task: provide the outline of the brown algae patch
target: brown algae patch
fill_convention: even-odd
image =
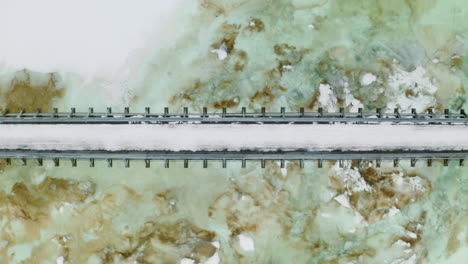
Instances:
[[[8,166],[6,160],[4,159],[0,159],[0,173],[2,173],[7,167]]]
[[[263,105],[266,105],[273,102],[275,99],[275,95],[273,91],[269,86],[265,86],[261,91],[258,91],[250,98],[250,102],[253,103],[259,102]]]
[[[175,95],[169,100],[170,104],[175,104],[186,101],[193,101],[195,96],[206,84],[203,83],[198,80],[197,79],[192,86],[186,89],[182,92]]]
[[[248,27],[246,29],[253,32],[261,32],[265,30],[265,24],[258,18],[253,18],[249,23]]]
[[[236,72],[240,72],[243,71],[248,62],[248,57],[246,52],[241,50],[237,52],[239,59],[236,63],[234,67],[234,71]]]
[[[201,229],[184,220],[180,220],[170,224],[157,223],[153,221],[146,222],[140,231],[127,237],[130,244],[123,242],[127,245],[124,249],[112,245],[112,241],[105,247],[100,250],[100,257],[104,263],[114,263],[117,261],[134,261],[140,263],[175,263],[183,257],[192,259],[198,262],[204,261],[215,253],[216,249],[211,244],[217,235],[213,232]]]
[[[331,187],[340,194],[348,197],[350,206],[361,214],[367,222],[374,223],[380,220],[385,216],[392,215],[392,211],[401,209],[408,205],[416,202],[421,198],[431,192],[432,187],[429,181],[417,175],[409,174],[398,171],[387,171],[383,169],[367,168],[359,169],[354,167],[350,168],[336,169],[337,174],[329,176]]]
[[[9,110],[9,112],[15,113],[20,112],[23,108],[27,112],[34,112],[39,108],[44,111],[50,111],[55,101],[56,100],[63,97],[65,90],[62,86],[59,74],[55,73],[48,73],[46,74],[33,72],[26,70],[15,72],[10,82],[6,84],[0,84],[0,91],[5,101],[3,102],[4,106],[3,108]]]
[[[289,44],[277,44],[273,46],[274,50],[274,53],[279,56],[283,56],[292,51],[296,50],[296,47],[288,45]]]
[[[239,33],[240,25],[231,24],[227,23],[223,23],[219,30],[222,37],[222,39],[221,40],[217,42],[212,44],[211,46],[213,49],[217,49],[223,46],[226,50],[227,54],[231,54],[233,51],[235,47],[236,41],[237,38]]]
[[[223,101],[213,103],[213,107],[216,109],[229,108],[236,108],[239,104],[239,97],[234,97],[234,98],[227,100],[221,100]]]
[[[94,194],[94,184],[87,182],[82,182],[46,177],[41,184],[30,187],[21,182],[18,182],[13,185],[10,194],[2,194],[3,198],[0,202],[3,204],[2,208],[8,208],[9,214],[10,216],[27,220],[38,221],[44,217],[46,217],[49,210],[49,207],[56,203],[62,202],[75,203],[82,203],[88,197]]]
[[[3,192],[0,193],[0,211],[6,221],[0,233],[0,240],[7,242],[7,246],[13,246],[28,242],[40,240],[44,231],[51,228],[57,231],[61,229],[54,226],[54,212],[58,212],[66,204],[70,206],[76,206],[83,203],[86,199],[94,195],[95,191],[95,184],[85,181],[74,181],[47,177],[39,184],[30,186],[22,182],[18,182],[13,185],[9,193]],[[41,259],[49,259],[60,246],[60,244],[48,243],[35,248],[32,253]],[[15,258],[15,254],[7,256],[9,258]]]
[[[13,185],[10,193],[0,192],[0,211],[5,217],[5,223],[0,234],[0,241],[6,244],[6,249],[22,244],[44,239],[41,235],[47,234],[50,238],[48,242],[34,246],[27,260],[54,262],[59,257],[66,261],[85,263],[94,259],[102,263],[113,263],[125,261],[132,261],[140,263],[175,263],[184,257],[202,262],[212,256],[217,250],[212,244],[217,236],[215,232],[201,228],[182,218],[177,219],[172,217],[176,211],[177,196],[171,189],[151,195],[144,196],[128,186],[116,186],[95,197],[96,184],[86,181],[76,181],[47,177],[40,183],[31,185],[20,182]],[[143,204],[153,213],[134,228],[129,228],[130,223],[120,229],[114,227],[115,224],[127,219],[123,212],[127,214]],[[75,217],[80,221],[67,221],[68,217]],[[16,255],[7,255],[10,263]]]

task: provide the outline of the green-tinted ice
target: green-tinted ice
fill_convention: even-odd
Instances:
[[[27,166],[0,164],[0,263],[338,263],[380,263],[399,264],[422,263],[465,263],[468,256],[468,171],[453,162],[447,168],[435,161],[431,169],[420,161],[414,169],[404,160],[398,168],[384,162],[379,170],[370,162],[360,169],[352,162],[341,168],[330,162],[320,169],[310,161],[302,170],[297,163],[288,162],[283,170],[277,162],[267,162],[266,170],[253,163],[242,169],[240,163],[229,163],[225,170],[217,162],[202,170],[202,163],[191,162],[188,170],[179,162],[171,163],[171,168],[165,170],[162,162],[153,162],[151,169],[145,169],[143,162],[133,162],[128,170],[117,160],[110,169],[103,160],[91,169],[86,161],[79,161],[78,168],[72,168],[70,162],[62,160],[58,169],[49,160],[40,168],[30,161]],[[179,14],[179,32],[175,42],[160,50],[155,50],[129,82],[125,98],[111,106],[122,109],[128,104],[134,110],[150,106],[155,112],[168,105],[174,112],[187,105],[193,111],[200,111],[205,105],[213,112],[225,107],[237,112],[243,105],[252,111],[264,106],[271,111],[278,111],[281,106],[295,112],[300,106],[315,112],[320,106],[330,111],[343,107],[352,112],[361,106],[372,112],[376,108],[426,111],[430,108],[458,111],[467,106],[465,91],[467,68],[464,57],[468,17],[468,2],[459,0],[261,0],[195,0]],[[40,106],[45,111],[54,106],[62,108],[77,107],[84,112],[89,105],[104,110],[105,93],[94,92],[92,85],[82,87],[73,75],[43,74],[26,71],[0,74],[1,106],[16,110],[26,103],[32,112]]]

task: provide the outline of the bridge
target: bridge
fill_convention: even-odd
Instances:
[[[440,160],[446,167],[454,159],[460,166],[468,156],[468,118],[464,110],[454,114],[447,110],[440,113],[432,112],[418,113],[415,109],[407,113],[402,113],[396,109],[390,113],[381,111],[365,112],[361,109],[356,112],[345,112],[343,108],[338,112],[325,112],[321,109],[316,112],[307,112],[300,108],[298,112],[286,112],[284,107],[278,112],[266,112],[264,107],[258,112],[247,112],[244,107],[240,112],[230,113],[224,108],[218,113],[209,113],[205,107],[201,113],[190,113],[186,107],[181,113],[170,113],[168,107],[161,113],[152,113],[148,107],[143,112],[131,113],[128,108],[115,114],[110,107],[106,112],[94,112],[92,107],[85,112],[78,112],[73,108],[68,112],[59,112],[57,108],[51,112],[43,113],[39,110],[33,113],[10,113],[6,111],[0,114],[0,157],[11,163],[11,159],[19,159],[23,165],[29,160],[35,160],[38,165],[42,165],[44,159],[51,159],[57,167],[62,159],[69,160],[74,167],[78,160],[87,160],[92,167],[96,160],[106,160],[109,167],[113,166],[113,160],[123,160],[126,168],[132,160],[144,160],[146,168],[150,166],[152,160],[163,160],[166,168],[174,160],[182,160],[186,168],[191,161],[201,161],[205,168],[213,161],[219,161],[224,168],[229,161],[240,161],[241,167],[246,167],[247,162],[257,161],[265,167],[265,161],[276,160],[284,167],[285,161],[298,161],[302,168],[306,161],[316,161],[318,167],[323,167],[323,161],[337,160],[341,166],[344,160],[356,160],[359,167],[365,161],[372,161],[379,167],[382,161],[391,160],[396,167],[401,162],[408,162],[413,167],[421,159],[430,167],[434,160]]]

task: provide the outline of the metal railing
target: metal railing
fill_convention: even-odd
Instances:
[[[43,113],[39,109],[34,113],[26,113],[22,111],[18,113],[11,113],[7,111],[0,113],[0,124],[135,124],[150,123],[154,124],[175,123],[188,123],[211,124],[222,123],[259,124],[316,124],[339,123],[372,124],[384,123],[403,124],[448,125],[468,125],[468,116],[463,108],[459,113],[452,113],[447,109],[442,113],[437,113],[432,110],[422,113],[413,108],[411,112],[401,112],[396,108],[393,112],[383,112],[380,108],[373,112],[364,112],[361,108],[356,112],[347,112],[342,108],[337,112],[324,112],[321,107],[317,112],[306,112],[303,107],[297,112],[286,112],[283,106],[279,112],[266,112],[264,107],[260,112],[247,112],[244,106],[240,112],[228,112],[224,107],[220,113],[208,113],[207,108],[203,108],[203,113],[191,113],[185,106],[182,113],[170,113],[166,106],[163,113],[152,113],[149,107],[146,107],[144,112],[131,113],[127,106],[123,112],[115,113],[109,106],[106,112],[94,112],[94,108],[89,108],[87,112],[77,112],[74,107],[68,112],[59,112],[56,107],[52,112]]]
[[[401,160],[408,160],[411,167],[415,167],[416,163],[420,161],[430,167],[435,160],[441,160],[444,166],[448,166],[451,161],[457,161],[458,166],[464,166],[464,162],[468,157],[468,151],[408,151],[404,150],[387,152],[383,151],[335,151],[331,152],[325,151],[293,151],[263,152],[241,151],[236,152],[222,151],[179,152],[163,151],[97,151],[79,150],[75,151],[23,150],[0,150],[0,159],[5,159],[7,164],[11,164],[12,159],[19,159],[23,165],[26,165],[28,160],[36,161],[37,165],[43,166],[43,160],[52,160],[55,166],[60,166],[60,160],[65,160],[71,162],[72,167],[76,167],[79,160],[84,161],[88,161],[90,167],[94,167],[96,160],[106,160],[108,167],[112,167],[114,159],[124,161],[124,167],[129,168],[131,160],[137,160],[144,161],[145,167],[149,168],[154,160],[164,161],[164,167],[169,168],[171,161],[183,161],[184,168],[189,168],[189,161],[202,161],[203,168],[208,168],[208,162],[216,162],[221,163],[222,168],[226,168],[228,162],[236,161],[241,163],[241,167],[245,169],[247,161],[252,162],[259,162],[264,169],[266,161],[278,161],[283,168],[286,161],[294,161],[299,162],[300,167],[303,168],[306,161],[316,161],[319,168],[323,167],[323,162],[333,160],[339,162],[340,167],[343,167],[344,161],[357,161],[357,167],[361,167],[365,161],[370,161],[374,162],[376,167],[380,167],[383,161],[392,161],[395,167],[399,166]]]

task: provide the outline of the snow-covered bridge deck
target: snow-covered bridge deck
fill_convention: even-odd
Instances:
[[[468,126],[464,111],[459,114],[408,113],[403,115],[396,111],[390,114],[377,112],[372,114],[359,113],[306,113],[302,111],[295,113],[286,113],[282,110],[278,113],[233,113],[209,114],[205,113],[194,115],[185,111],[181,114],[152,114],[147,111],[141,114],[119,113],[77,113],[73,111],[66,113],[5,114],[0,120],[0,158],[39,159],[54,159],[65,158],[73,160],[79,159],[168,160],[206,160],[242,160],[245,166],[245,160],[362,160],[409,159],[413,163],[418,159],[458,159],[463,160],[468,157]]]

